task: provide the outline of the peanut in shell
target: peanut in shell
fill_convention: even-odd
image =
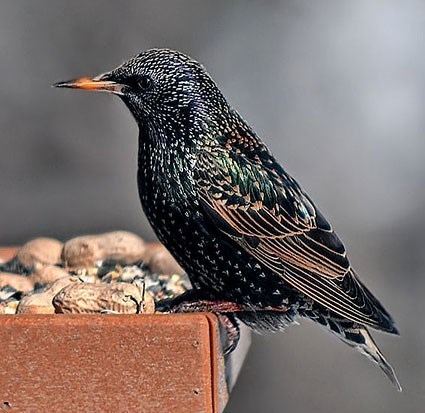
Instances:
[[[55,309],[53,305],[53,298],[65,287],[75,283],[80,283],[79,277],[69,276],[67,277],[63,277],[59,279],[55,282],[48,288],[41,293],[37,293],[23,297],[20,301],[16,313],[19,314],[55,314]]]
[[[82,268],[95,266],[97,262],[107,260],[115,260],[124,263],[133,263],[142,259],[145,252],[145,243],[142,238],[130,232],[122,231],[116,231],[98,235],[87,235],[74,238],[65,243],[62,253],[62,258],[66,265],[72,268]]]
[[[109,312],[129,314],[135,314],[143,311],[143,298],[142,293],[136,285],[125,283],[115,283],[111,284],[79,284],[71,285],[63,289],[54,297],[53,302],[56,313],[96,313]]]
[[[18,251],[16,256],[20,263],[29,268],[34,268],[36,269],[46,265],[54,265],[61,262],[61,256],[63,245],[63,243],[58,240],[51,238],[36,238],[23,245]]]

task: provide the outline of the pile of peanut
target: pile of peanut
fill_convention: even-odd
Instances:
[[[182,294],[190,288],[190,284],[182,269],[166,249],[160,243],[147,243],[135,234],[123,231],[116,231],[99,235],[87,235],[74,238],[64,243],[52,238],[38,238],[28,242],[20,248],[13,259],[5,263],[0,263],[0,314],[21,314],[25,313],[42,314],[67,313],[116,313],[133,314],[144,313],[151,314],[155,312],[155,302]]]

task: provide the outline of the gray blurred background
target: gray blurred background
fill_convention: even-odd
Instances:
[[[377,368],[321,329],[306,322],[280,335],[256,338],[227,410],[234,413],[329,412],[424,412],[425,397],[425,339],[423,298],[425,293],[425,188],[425,110],[425,3],[421,1],[189,1],[57,1],[1,1],[0,6],[0,190],[0,244],[18,244],[38,235],[66,238],[83,233],[127,228],[153,240],[154,236],[139,206],[136,188],[137,127],[122,103],[109,96],[50,89],[50,83],[80,75],[95,74],[110,69],[135,53],[151,47],[168,47],[183,50],[204,63],[234,106],[249,120],[291,174],[298,178],[338,230],[360,275],[391,311],[400,326],[401,337],[374,334],[396,369],[405,391],[399,395]]]

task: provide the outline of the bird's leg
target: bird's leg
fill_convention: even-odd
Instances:
[[[216,313],[231,312],[248,311],[247,307],[233,302],[217,299],[208,294],[203,291],[195,289],[191,289],[176,297],[169,299],[162,300],[156,304],[157,311],[162,312],[178,313],[199,312],[209,312]]]
[[[233,313],[238,312],[247,311],[247,307],[230,301],[199,300],[190,302],[186,301],[181,303],[170,310],[171,313],[179,313],[202,312],[209,312],[217,314],[224,313]]]
[[[224,355],[230,354],[236,348],[240,338],[240,331],[238,323],[235,316],[236,312],[246,311],[246,307],[236,303],[227,301],[198,300],[199,301],[185,301],[172,308],[170,312],[175,313],[204,312],[209,312],[214,313],[217,317],[219,322],[222,345]]]
[[[175,313],[208,312],[214,313],[217,317],[219,322],[222,345],[224,355],[231,353],[236,347],[240,338],[240,331],[238,323],[233,313],[246,311],[247,307],[233,302],[221,300],[216,300],[201,291],[193,289],[188,291],[181,295],[172,299],[164,300],[160,301],[157,305],[157,310],[164,312]]]

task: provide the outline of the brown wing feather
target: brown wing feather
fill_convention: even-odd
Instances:
[[[195,174],[201,200],[208,215],[212,217],[221,230],[239,239],[241,244],[266,267],[282,276],[287,282],[309,297],[338,314],[354,321],[390,331],[393,327],[391,318],[369,291],[360,283],[352,271],[343,245],[328,223],[293,178],[288,175],[274,159],[264,146],[258,145],[255,153],[246,154],[237,149],[229,147],[207,151],[200,154]]]

